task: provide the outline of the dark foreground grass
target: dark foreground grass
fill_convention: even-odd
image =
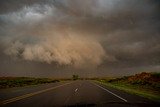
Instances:
[[[125,91],[125,92],[141,96],[157,102],[160,102],[160,90],[155,89],[149,86],[137,85],[130,84],[128,83],[120,82],[116,82],[112,83],[102,80],[97,80],[96,82],[100,83],[101,84],[106,85],[106,86],[114,88]]]
[[[30,85],[35,85],[39,84],[50,83],[59,82],[59,80],[46,78],[37,78],[23,77],[0,77],[0,88],[5,88],[18,87]]]

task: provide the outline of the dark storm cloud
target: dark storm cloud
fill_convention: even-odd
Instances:
[[[64,66],[68,70],[75,70],[71,66],[93,70],[92,65],[98,66],[97,70],[93,71],[92,73],[102,75],[111,72],[117,74],[116,70],[120,70],[122,74],[128,70],[132,71],[135,70],[158,70],[160,62],[160,33],[159,31],[160,27],[159,12],[160,2],[157,0],[132,0],[89,0],[85,1],[75,0],[19,0],[15,1],[11,0],[2,0],[0,4],[0,28],[1,50],[1,57],[6,53],[5,57],[10,56],[14,59],[34,63],[43,62],[45,67],[45,62],[51,65],[47,66],[57,66],[60,68]],[[101,73],[95,72],[99,70],[102,72]],[[59,68],[51,68],[56,70]],[[84,73],[79,72],[80,74]]]
[[[25,6],[31,6],[38,3],[39,4],[43,4],[41,5],[47,4],[49,4],[55,1],[53,0],[1,0],[0,7],[1,7],[0,12],[1,14],[6,13],[13,12],[18,10],[24,7]]]

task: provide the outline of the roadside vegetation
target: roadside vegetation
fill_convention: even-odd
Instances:
[[[79,76],[77,75],[72,75],[72,79],[74,80],[78,80],[79,78]]]
[[[46,78],[37,78],[23,77],[0,77],[0,88],[4,88],[17,87],[25,86],[30,85],[34,85],[48,83],[52,83],[59,82],[59,80]]]
[[[108,78],[102,79],[97,79],[98,82],[107,86],[119,89],[130,93],[142,96],[155,101],[160,101],[160,73],[150,73],[142,72],[142,73],[130,76],[126,76],[119,78],[114,78],[106,79]]]

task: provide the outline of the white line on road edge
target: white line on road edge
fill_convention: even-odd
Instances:
[[[112,92],[101,86],[96,84],[97,83],[91,83],[102,89],[113,95],[117,97],[125,102],[127,102],[127,100],[123,98]]]
[[[42,90],[36,92],[30,93],[23,95],[12,98],[7,100],[1,101],[0,100],[0,105],[2,105],[10,103],[23,99],[33,96],[39,94],[52,90],[57,88],[73,83],[71,82],[69,83],[68,83],[60,85],[53,87]]]

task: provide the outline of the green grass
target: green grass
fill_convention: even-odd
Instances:
[[[152,88],[148,86],[133,85],[131,84],[123,83],[119,82],[115,83],[110,83],[105,81],[97,80],[99,81],[95,81],[101,84],[106,85],[106,86],[114,88],[125,91],[125,92],[141,96],[147,98],[151,100],[160,102],[160,92],[159,90],[155,90]]]
[[[5,88],[18,87],[30,85],[35,85],[39,84],[50,83],[59,82],[59,80],[52,79],[46,78],[37,78],[23,77],[0,77],[0,88]]]

